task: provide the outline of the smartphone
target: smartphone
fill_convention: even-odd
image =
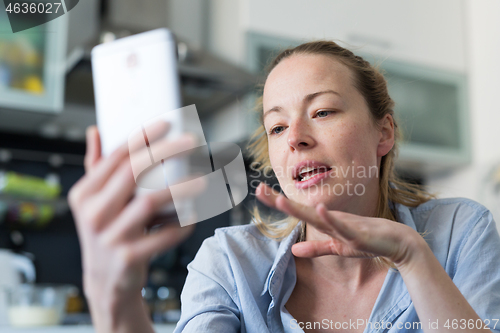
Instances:
[[[102,156],[108,156],[118,147],[127,141],[132,133],[142,126],[144,137],[147,145],[146,133],[143,126],[152,119],[161,118],[170,122],[170,129],[166,136],[172,139],[186,131],[194,132],[199,138],[199,146],[206,145],[200,121],[194,105],[189,112],[182,112],[181,105],[180,77],[177,68],[177,51],[174,35],[167,29],[161,28],[96,46],[92,50],[91,55],[97,122],[101,139]],[[136,194],[169,187],[169,181],[179,179],[189,174],[189,166],[184,158],[165,159],[155,165],[152,158],[151,163],[154,167],[148,171],[149,175],[149,185],[140,186]],[[163,211],[170,212],[174,208],[171,204]],[[157,177],[164,177],[160,182]],[[177,214],[180,208],[176,206]]]
[[[128,137],[137,126],[167,111],[181,108],[181,99],[179,75],[177,70],[176,45],[173,34],[168,29],[158,29],[95,46],[91,53],[92,70],[98,127],[101,135],[101,147],[103,156],[109,155],[119,146],[128,140]],[[172,124],[174,130],[176,124]]]

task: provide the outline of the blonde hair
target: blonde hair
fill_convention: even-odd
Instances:
[[[383,218],[396,221],[396,217],[388,202],[403,204],[407,206],[415,207],[435,197],[417,185],[406,182],[397,176],[394,169],[394,161],[397,155],[397,142],[401,139],[401,134],[394,118],[394,102],[389,95],[386,80],[380,71],[361,57],[331,41],[313,41],[282,51],[271,63],[267,71],[267,75],[283,60],[293,55],[323,55],[330,56],[350,69],[354,75],[354,85],[363,96],[369,108],[372,118],[376,124],[388,114],[393,117],[395,134],[395,144],[389,153],[382,157],[379,173],[379,188],[378,207],[375,217]],[[248,148],[255,161],[258,165],[257,170],[269,169],[271,165],[269,160],[267,134],[263,125],[262,95],[258,101],[256,109],[260,114],[260,126],[253,135]],[[265,222],[257,207],[253,207],[253,215],[257,226],[264,235],[273,238],[285,238],[296,226],[299,220],[291,217],[270,223],[271,217],[267,217]],[[305,231],[305,224],[303,224],[302,237]]]

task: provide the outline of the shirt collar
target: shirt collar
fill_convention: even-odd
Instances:
[[[282,281],[287,267],[291,257],[292,257],[292,250],[291,252],[292,245],[296,243],[298,237],[299,237],[303,222],[301,220],[288,236],[281,241],[277,251],[275,259],[264,284],[264,288],[259,296],[265,295],[267,291],[274,299],[278,294],[279,290],[273,290],[276,288],[280,288],[281,283],[272,283],[278,281]],[[405,224],[415,230],[417,230],[413,217],[409,208],[403,205],[389,201],[389,206],[394,208],[398,222]],[[391,269],[392,273],[400,274],[396,271]],[[403,285],[406,295],[408,292]],[[382,306],[382,304],[378,304],[377,305]]]
[[[393,204],[392,201],[391,203],[395,209],[394,210],[396,214],[396,218],[398,222],[402,223],[410,227],[416,231],[418,231],[412,214],[409,207],[406,206],[398,203]]]
[[[262,297],[268,290],[273,298],[275,294],[273,290],[271,290],[271,283],[277,279],[281,280],[281,279],[285,272],[289,261],[292,255],[291,250],[292,245],[296,243],[301,230],[302,222],[299,222],[289,235],[281,241],[277,251],[275,259],[267,277],[265,281],[264,288],[261,293]]]

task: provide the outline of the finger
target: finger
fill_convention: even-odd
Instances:
[[[342,212],[333,212],[327,210],[324,204],[319,204],[316,208],[317,214],[324,223],[329,225],[334,228],[338,235],[342,236],[346,240],[351,240],[357,237],[358,233],[352,227],[354,222],[351,217],[350,223],[345,223],[345,219],[350,220],[350,214],[346,214]]]
[[[327,255],[338,255],[338,253],[332,245],[332,240],[323,240],[319,241],[310,241],[300,242],[292,246],[292,252],[296,257],[311,258]]]
[[[156,164],[173,157],[179,157],[182,155],[188,155],[196,145],[197,141],[196,137],[192,134],[188,133],[180,136],[175,139],[168,139],[163,137],[153,142],[149,142],[149,146],[142,138],[142,147],[138,136],[143,137],[142,131],[141,133],[136,133],[129,138],[129,146],[131,150],[130,160],[134,177],[136,182],[143,173],[148,172],[147,169]]]
[[[93,167],[94,167],[100,158],[101,157],[101,153],[100,138],[98,130],[96,126],[88,126],[86,133],[86,153],[84,159],[84,166],[86,171],[89,171]]]
[[[125,159],[122,163],[122,165],[116,173],[112,175],[107,183],[97,196],[101,206],[106,205],[107,217],[110,218],[116,215],[130,199],[136,187],[136,175],[133,174],[131,157],[131,159]],[[175,140],[161,140],[163,145],[162,151],[167,155],[168,155],[177,150],[183,150],[188,151],[194,146],[195,142],[191,135],[183,135]],[[193,178],[185,178],[180,182],[189,180]],[[182,192],[183,188],[182,183],[179,187]],[[194,189],[195,193],[199,193],[199,189]]]
[[[85,181],[80,184],[81,196],[87,196],[95,193],[101,190],[107,185],[110,178],[121,164],[126,163],[130,164],[128,145],[128,142],[119,147],[107,158],[102,159],[88,174]],[[161,144],[161,148],[166,156],[171,156],[179,150],[188,150],[194,147],[196,141],[193,136],[189,134],[185,134],[174,140],[163,139],[158,141],[158,144]],[[121,187],[116,185],[116,183],[121,183],[120,177],[116,179],[115,175],[115,181],[109,186],[109,190],[106,190],[106,195],[102,198],[108,202],[110,198],[115,196],[122,197],[128,197],[129,193],[126,191],[122,191]],[[142,150],[147,151],[147,147]]]
[[[116,170],[128,155],[128,150],[125,144],[116,149],[109,157],[101,158],[95,162],[93,166],[88,168],[85,175],[80,182],[79,187],[80,197],[85,197],[100,190],[106,183],[111,174]]]
[[[150,123],[144,126],[144,132],[146,133],[149,144],[153,143],[153,142],[166,136],[171,129],[171,123],[161,119]]]
[[[279,210],[289,215],[295,216],[301,220],[312,224],[319,230],[326,233],[330,233],[331,228],[320,219],[316,212],[314,207],[309,207],[295,202],[287,198],[283,195],[275,191],[262,182],[256,189],[256,197],[262,202],[268,206]]]
[[[138,150],[143,148],[145,144],[150,145],[154,142],[162,138],[165,138],[171,128],[171,124],[162,120],[159,120],[147,125],[146,127],[139,127],[129,135],[128,141],[130,154]]]
[[[140,259],[148,259],[157,254],[173,248],[178,245],[183,241],[195,230],[193,225],[182,227],[169,225],[162,228],[155,233],[145,236],[133,243],[133,250]]]
[[[144,233],[145,232],[146,233],[154,231],[155,229],[163,227],[165,225],[170,224],[174,224],[178,225],[179,224],[178,217],[176,212],[162,212],[161,215],[156,216],[145,225]]]
[[[336,237],[344,245],[341,249],[348,248],[349,256],[366,257],[372,257],[381,255],[385,255],[391,251],[394,247],[394,243],[387,232],[387,226],[380,225],[379,220],[337,211],[327,211],[324,205],[318,205],[317,209],[319,217],[333,227],[337,235]],[[393,227],[391,232],[394,232]]]
[[[137,187],[132,174],[132,170],[128,159],[124,159],[122,163],[111,176],[107,183],[103,187],[100,191],[96,192],[88,201],[87,209],[92,209],[93,213],[97,215],[95,221],[96,225],[94,226],[96,231],[101,230],[107,222],[115,218],[119,213],[130,200],[134,194]]]
[[[282,195],[281,195],[275,199],[275,205],[277,209],[287,214],[298,218],[301,220],[311,224],[318,230],[326,234],[334,236],[335,235],[334,231],[330,225],[326,222],[321,219],[318,215],[315,208],[303,205],[286,198]]]
[[[129,154],[129,146],[128,142],[122,144],[108,157],[104,159],[101,158],[101,151],[100,136],[97,127],[91,126],[88,130],[87,135],[88,157],[86,163],[86,170],[88,174],[87,181],[82,185],[82,192],[96,191],[103,187],[107,180],[110,176]],[[163,121],[151,124],[151,132],[154,138],[155,138],[167,132],[169,128],[169,124]],[[172,142],[171,144],[176,144],[176,142]]]
[[[280,193],[279,193],[264,183],[262,181],[256,189],[255,196],[256,194],[257,199],[268,206],[274,208],[276,208],[275,202],[276,200],[280,195]]]
[[[320,231],[333,237],[337,236],[335,231],[317,215],[315,208],[302,205],[286,198],[281,194],[275,191],[262,182],[256,189],[256,195],[259,200],[270,207],[277,209],[289,215],[295,216],[301,220],[311,224]]]
[[[119,215],[115,222],[110,225],[104,233],[104,237],[111,242],[118,242],[124,240],[128,240],[142,235],[144,230],[151,222],[160,209],[173,202],[171,190],[167,189],[154,192],[150,194],[139,196],[133,199]],[[198,178],[194,179],[190,178],[189,184],[183,183],[176,186],[175,200],[180,200],[193,197],[205,190],[206,184],[204,178]]]
[[[89,157],[88,167],[85,176],[80,179],[71,189],[68,195],[70,206],[74,209],[76,209],[86,202],[89,196],[100,190],[104,185],[109,177],[121,163],[128,153],[126,145],[120,147],[107,158],[100,158],[94,162],[94,166],[91,167],[93,158]]]
[[[376,254],[356,249],[345,243],[336,239],[330,239],[332,240],[312,241],[308,241],[297,243],[292,246],[292,252],[296,257],[311,258],[327,255],[335,255],[348,257],[355,258],[372,258],[377,256]]]

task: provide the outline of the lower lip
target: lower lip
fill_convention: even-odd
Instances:
[[[295,180],[295,187],[298,189],[304,189],[316,184],[320,182],[325,178],[329,176],[333,169],[322,173],[316,174],[308,180],[304,181]]]

